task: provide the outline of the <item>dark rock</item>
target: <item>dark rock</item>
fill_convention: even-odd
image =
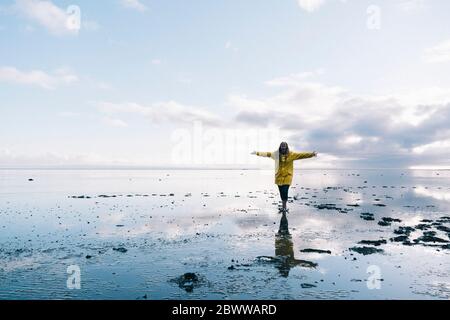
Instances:
[[[378,253],[382,253],[383,251],[382,249],[378,249],[373,247],[369,247],[363,246],[365,247],[353,247],[348,250],[350,250],[358,253],[364,255],[368,255]]]
[[[93,257],[90,255],[86,255],[85,257],[86,259],[90,259]]]
[[[442,243],[446,243],[450,242],[441,238],[429,235],[424,235],[416,239],[414,239],[414,242],[418,243],[419,242],[430,242],[437,243],[435,242]]]
[[[268,263],[273,264],[276,266],[283,266],[288,265],[292,267],[298,266],[308,268],[316,268],[318,264],[310,261],[305,260],[301,260],[290,258],[287,256],[274,256],[276,257],[268,256],[259,256],[255,258],[258,263]]]
[[[128,251],[126,248],[122,247],[117,247],[119,248],[113,248],[113,250],[118,252],[125,253]]]
[[[381,240],[363,240],[357,243],[360,244],[371,245],[376,246],[380,246],[382,244],[386,244],[387,242],[387,241],[383,239]]]
[[[450,232],[450,228],[445,226],[437,226],[436,229],[441,231],[449,233]]]
[[[374,218],[374,214],[366,212],[364,212],[360,214],[360,218],[361,218],[367,221],[372,221],[376,220]]]
[[[398,229],[394,230],[395,235],[396,234],[409,236],[415,229],[411,227],[407,226],[407,227],[400,226]]]
[[[170,281],[177,283],[179,287],[183,289],[187,292],[192,292],[194,288],[200,285],[200,281],[199,276],[198,276],[194,273],[189,272],[184,274],[183,275],[172,280]]]
[[[399,235],[401,236],[394,237],[390,239],[390,241],[395,242],[404,242],[408,240],[408,236],[406,235]]]
[[[300,252],[307,253],[316,253],[327,254],[331,254],[331,251],[330,250],[314,249],[306,248],[308,249],[304,249],[300,250]]]
[[[320,210],[335,210],[341,213],[345,213],[350,212],[348,211],[353,209],[349,209],[341,208],[338,207],[334,204],[317,204],[319,205],[314,205],[314,207]]]
[[[388,217],[383,217],[382,220],[386,222],[392,223],[393,222],[399,222],[400,224],[401,220],[399,219]]]
[[[301,286],[301,287],[305,289],[308,288],[313,288],[318,286],[315,285],[306,283],[302,283]]]

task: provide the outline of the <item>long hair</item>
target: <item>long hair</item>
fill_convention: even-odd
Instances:
[[[280,146],[279,147],[279,161],[281,162],[282,157],[283,155],[286,156],[289,154],[289,147],[287,143],[285,142],[281,142]],[[283,149],[284,148],[281,147],[286,147]],[[284,152],[282,151],[284,150]]]

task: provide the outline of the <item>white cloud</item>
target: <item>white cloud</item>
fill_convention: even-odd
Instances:
[[[450,139],[445,139],[447,140],[440,140],[430,143],[418,146],[414,148],[413,147],[413,152],[419,154],[427,153],[428,154],[434,154],[439,153],[443,151],[450,150]]]
[[[73,26],[66,11],[66,10],[60,8],[50,1],[32,0],[16,0],[15,9],[21,14],[30,20],[46,28],[51,33],[55,35],[76,35],[80,29]]]
[[[356,135],[350,135],[341,140],[341,143],[345,144],[349,144],[351,145],[361,143],[359,142],[363,141],[363,137]]]
[[[64,68],[58,69],[51,74],[45,72],[40,70],[32,70],[27,72],[16,69],[15,67],[6,66],[4,67],[0,67],[0,82],[4,82],[17,84],[38,86],[45,89],[54,89],[59,86],[65,84],[70,84],[78,81],[78,77],[69,70]]]
[[[57,114],[61,117],[66,118],[75,118],[80,116],[80,113],[76,112],[68,111],[62,111],[64,112],[60,112]]]
[[[83,20],[81,26],[84,30],[91,31],[96,31],[100,29],[100,25],[95,21],[91,20]]]
[[[319,9],[325,2],[325,0],[297,0],[298,5],[304,10],[308,12],[313,12]]]
[[[161,60],[159,59],[152,59],[151,62],[153,65],[160,65],[161,64]]]
[[[198,107],[187,106],[173,101],[169,101],[167,102],[156,103],[149,106],[146,106],[135,103],[116,103],[104,102],[96,103],[98,110],[110,116],[116,114],[133,114],[144,117],[149,120],[155,123],[167,122],[174,123],[186,122],[191,123],[195,121],[200,121],[205,124],[210,125],[218,125],[222,122],[216,115]]]
[[[229,39],[225,44],[225,49],[230,50],[234,52],[238,52],[239,50],[239,48],[238,48],[232,44],[232,43]]]
[[[276,78],[265,82],[266,85],[273,86],[293,86],[302,85],[305,81],[306,80],[323,74],[325,70],[321,69],[318,69],[318,70],[310,72],[305,72],[293,74],[287,76],[281,77]]]
[[[176,78],[176,81],[183,84],[188,85],[192,84],[193,79],[188,76],[183,74],[179,74]]]
[[[138,0],[121,0],[121,3],[124,7],[136,10],[142,12],[146,11],[149,8],[148,7]]]
[[[424,57],[423,57],[425,62],[430,63],[437,63],[450,62],[450,40],[447,40],[440,43],[433,47],[425,49]]]
[[[397,5],[399,9],[405,12],[412,13],[418,12],[424,9],[426,6],[425,0],[401,0],[395,5]]]
[[[102,120],[105,124],[114,127],[127,127],[128,125],[127,123],[122,120],[117,118],[105,117]]]
[[[117,157],[112,157],[95,153],[73,153],[47,152],[43,151],[42,153],[20,153],[7,148],[5,149],[0,149],[0,167],[42,167],[40,166],[49,167],[53,167],[57,166],[66,167],[86,166],[123,165],[134,165],[139,163],[134,163],[133,159],[125,159]]]
[[[341,157],[359,158],[380,165],[410,165],[420,161],[420,153],[426,150],[433,151],[430,163],[434,161],[440,163],[448,158],[448,139],[450,139],[450,132],[447,128],[450,120],[450,90],[441,88],[426,88],[388,94],[361,95],[337,86],[331,86],[312,80],[317,72],[307,72],[277,78],[266,82],[266,85],[280,90],[263,98],[253,98],[243,95],[231,95],[228,103],[236,112],[235,121],[253,127],[278,126],[282,132],[288,136],[287,140],[295,142],[293,147],[316,149],[320,152]]]

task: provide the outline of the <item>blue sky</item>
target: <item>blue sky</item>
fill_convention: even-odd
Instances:
[[[254,165],[247,151],[255,149],[273,150],[280,139],[287,140],[293,148],[300,150],[317,150],[321,155],[313,165],[328,167],[400,167],[423,166],[449,167],[450,133],[446,126],[450,119],[450,2],[443,0],[287,0],[205,1],[169,0],[49,1],[27,0],[0,1],[0,166],[121,165],[155,166],[191,165],[194,152],[214,154],[213,161],[204,165]],[[66,8],[76,5],[81,14],[79,29],[68,27]],[[242,136],[256,134],[255,140],[237,138],[225,146],[224,138],[227,134]],[[196,138],[193,130],[200,122],[203,132]],[[196,139],[203,139],[200,149],[193,151]],[[224,154],[233,156],[223,164]]]

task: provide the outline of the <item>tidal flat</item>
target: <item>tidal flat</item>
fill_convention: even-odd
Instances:
[[[0,170],[0,299],[450,299],[450,170],[303,170],[298,167],[290,192],[287,215],[278,214],[279,197],[272,170]],[[78,272],[79,288],[72,288],[68,282],[74,274],[73,265]]]

